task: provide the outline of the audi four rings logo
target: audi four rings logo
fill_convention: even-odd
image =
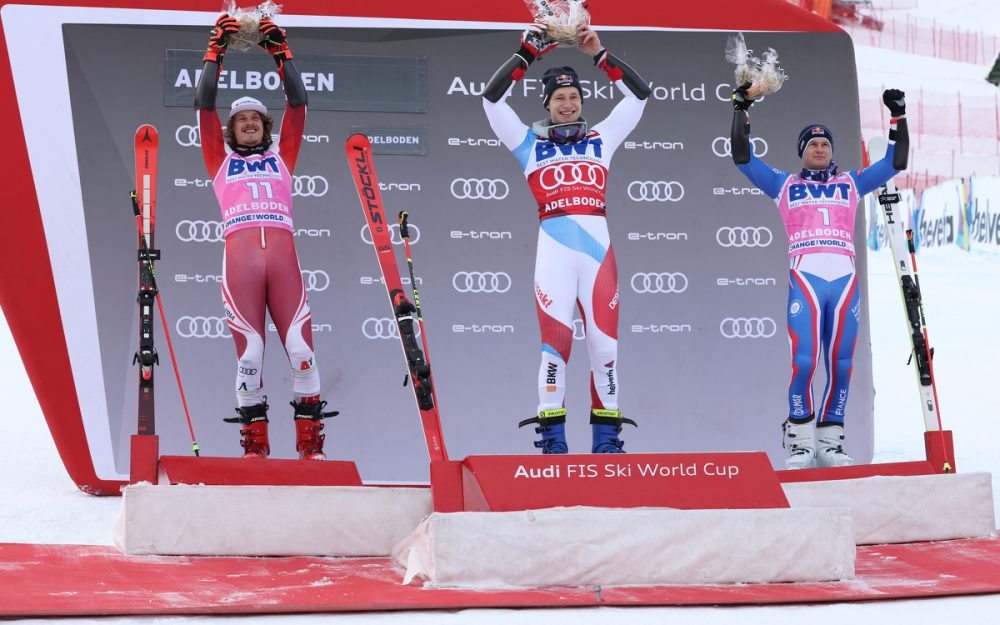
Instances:
[[[637,293],[683,293],[688,287],[688,279],[684,273],[637,273],[632,276],[631,283],[633,290]]]
[[[547,191],[564,185],[583,184],[594,186],[602,189],[605,187],[607,174],[604,168],[594,163],[563,163],[549,166],[541,170],[539,177],[539,184]]]
[[[581,340],[585,339],[586,334],[585,329],[585,322],[581,319],[578,318],[573,320],[573,340]]]
[[[399,337],[397,324],[395,319],[389,318],[370,318],[364,320],[362,326],[363,335],[367,338],[372,340],[379,339],[398,339]],[[414,328],[416,336],[420,336],[420,330],[419,325],[415,324]]]
[[[717,137],[712,144],[712,150],[715,155],[719,157],[726,157],[732,155],[731,139],[726,137]],[[751,137],[751,143],[753,154],[758,157],[762,157],[766,155],[768,151],[768,144],[762,137]]]
[[[632,181],[627,188],[629,198],[634,201],[663,202],[676,202],[681,200],[685,193],[683,185],[679,182],[675,181]]]
[[[469,179],[459,178],[454,180],[451,184],[450,190],[453,197],[457,199],[474,199],[501,200],[507,197],[509,193],[509,187],[506,181],[499,179]]]
[[[301,270],[304,287],[306,291],[322,292],[328,289],[330,285],[330,277],[328,273],[322,270]]]
[[[773,233],[766,227],[722,227],[717,230],[716,236],[718,244],[722,247],[767,247],[773,242]]]
[[[187,147],[200,146],[200,131],[196,126],[186,125],[180,125],[175,132],[175,137],[177,142],[180,146]]]
[[[729,317],[722,320],[720,324],[720,332],[722,336],[728,339],[761,338],[769,338],[775,335],[777,329],[777,325],[773,318],[767,317],[760,318],[754,317],[743,317],[735,318]]]
[[[189,316],[181,316],[177,321],[175,325],[178,335],[184,338],[227,338],[231,336],[228,329],[228,324],[225,318],[221,317]]]
[[[221,221],[187,220],[180,220],[175,229],[176,234],[179,240],[183,242],[219,242],[223,240],[223,225]]]
[[[293,176],[293,196],[304,197],[320,197],[325,195],[328,191],[328,181],[322,176],[314,176],[303,175],[299,176]]]
[[[390,232],[391,242],[398,245],[403,243],[398,224],[391,224],[389,228]],[[415,245],[420,239],[420,231],[419,227],[411,223],[409,224],[410,238],[410,244]],[[373,242],[369,225],[365,224],[361,231],[361,237],[364,243],[371,245]]]
[[[453,286],[458,293],[506,293],[511,288],[512,282],[509,274],[502,272],[459,272],[453,275]]]

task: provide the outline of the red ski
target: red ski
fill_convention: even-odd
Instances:
[[[154,365],[158,364],[158,356],[153,342],[154,306],[157,294],[153,264],[160,257],[154,243],[156,196],[156,174],[158,150],[158,135],[154,126],[146,124],[139,127],[135,135],[135,150],[136,200],[140,212],[138,217],[145,240],[139,240],[138,253],[139,269],[138,273],[139,335],[138,348],[133,359],[133,364],[138,363],[140,368],[138,404],[138,420],[137,433],[143,435],[155,435],[154,384]]]
[[[417,310],[404,293],[400,275],[392,245],[390,232],[380,193],[369,141],[363,134],[354,134],[348,140],[346,146],[347,157],[362,207],[370,229],[376,255],[388,293],[419,411],[429,455],[432,461],[447,459],[438,410],[435,403],[430,365],[417,341],[414,328],[414,314]]]

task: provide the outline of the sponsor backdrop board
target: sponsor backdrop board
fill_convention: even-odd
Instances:
[[[355,459],[366,481],[426,480],[427,459],[411,391],[401,386],[404,369],[383,286],[344,156],[344,141],[352,130],[371,131],[386,207],[411,211],[413,247],[449,454],[535,453],[531,428],[517,431],[516,422],[535,414],[539,345],[532,281],[538,213],[516,162],[491,133],[479,97],[484,83],[518,45],[515,31],[295,28],[288,33],[313,101],[296,175],[294,217],[300,261],[313,313],[313,331],[325,399],[342,414],[326,424],[329,457]],[[608,221],[618,261],[620,289],[620,404],[641,429],[625,429],[626,450],[631,452],[765,450],[778,465],[790,367],[786,329],[787,247],[776,209],[732,165],[728,152],[732,67],[722,59],[727,32],[608,31],[603,42],[654,84],[642,123],[615,155],[608,184]],[[199,67],[195,60],[206,39],[207,28],[75,24],[64,27],[69,83],[93,276],[104,383],[117,468],[127,471],[127,441],[135,426],[135,298],[134,223],[128,219],[132,134],[139,123],[153,123],[161,133],[157,244],[164,254],[158,272],[198,440],[206,456],[239,455],[238,426],[221,422],[234,411],[235,349],[222,317],[220,214],[202,161],[190,95]],[[820,121],[832,127],[843,168],[859,167],[860,134],[852,47],[845,33],[770,33],[749,36],[750,48],[776,47],[791,78],[783,90],[753,108],[754,147],[765,161],[784,170],[798,169],[794,140],[801,127]],[[585,55],[562,48],[547,55],[516,88],[510,102],[526,123],[542,117],[540,77],[546,66],[573,64],[584,78],[586,117],[596,123],[622,98]],[[859,463],[872,457],[873,392],[867,311],[863,309],[848,412],[849,449]],[[289,369],[277,335],[270,331],[264,369],[274,457],[294,456]],[[246,93],[280,103],[271,59],[256,51],[228,54],[220,105]],[[567,378],[570,450],[589,451],[587,359],[579,320]],[[158,429],[164,454],[189,454],[190,443],[168,366],[158,369]],[[860,275],[866,274],[863,215],[856,233]],[[816,57],[828,60],[821,75],[813,71]],[[816,382],[817,402],[825,379],[821,370]]]

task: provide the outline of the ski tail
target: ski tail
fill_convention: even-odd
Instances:
[[[373,245],[387,291],[399,335],[422,425],[429,456],[432,461],[448,460],[433,386],[430,364],[417,340],[414,325],[414,315],[416,308],[405,295],[391,239],[391,234],[380,192],[369,140],[364,134],[352,134],[346,144],[346,154],[361,205],[370,230]]]

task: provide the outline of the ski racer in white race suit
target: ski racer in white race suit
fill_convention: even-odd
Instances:
[[[322,411],[327,403],[320,400],[320,379],[313,352],[311,315],[294,244],[292,225],[293,172],[302,140],[307,101],[306,91],[287,44],[285,32],[266,17],[260,21],[259,29],[264,38],[258,45],[272,55],[284,85],[287,104],[277,145],[271,139],[273,120],[262,102],[250,97],[239,98],[231,105],[225,135],[216,108],[218,81],[229,36],[240,29],[235,19],[225,13],[217,20],[209,42],[195,99],[204,159],[222,212],[224,245],[222,297],[227,319],[237,350],[236,400],[238,416],[224,421],[240,423],[244,458],[266,458],[269,454],[267,403],[262,384],[265,326],[265,311],[269,311],[282,341],[292,369],[294,421],[296,429],[296,447],[301,459],[324,460],[321,420],[338,413]]]
[[[785,466],[791,469],[852,465],[853,461],[844,448],[844,421],[855,346],[861,315],[860,287],[855,265],[854,231],[859,200],[906,168],[909,147],[903,91],[892,89],[883,92],[883,100],[890,113],[889,147],[884,158],[864,169],[841,173],[832,158],[834,145],[832,132],[822,124],[810,124],[798,134],[797,150],[803,166],[799,174],[773,169],[754,155],[749,136],[749,108],[754,102],[747,95],[749,83],[733,91],[734,116],[731,134],[732,158],[742,173],[775,202],[788,236],[790,264],[787,322],[793,369],[788,393],[789,413],[783,424],[784,444],[788,452]],[[814,407],[811,384],[822,352],[828,380],[820,404]]]
[[[568,453],[565,435],[565,371],[573,341],[573,310],[579,308],[584,319],[591,370],[593,453],[623,453],[623,442],[619,437],[623,423],[636,424],[622,417],[619,407],[618,355],[617,350],[619,303],[617,270],[604,213],[609,165],[617,148],[638,124],[651,89],[634,70],[603,48],[597,33],[581,26],[579,49],[604,71],[624,97],[605,120],[591,127],[582,116],[583,93],[577,73],[570,67],[552,67],[543,74],[543,104],[549,116],[529,127],[523,123],[506,101],[513,83],[521,79],[532,62],[557,45],[537,23],[524,30],[519,50],[498,69],[484,89],[483,104],[492,129],[519,162],[538,207],[540,223],[534,277],[534,288],[541,338],[538,416],[520,422],[520,427],[533,422],[542,439],[534,443],[544,453]]]

